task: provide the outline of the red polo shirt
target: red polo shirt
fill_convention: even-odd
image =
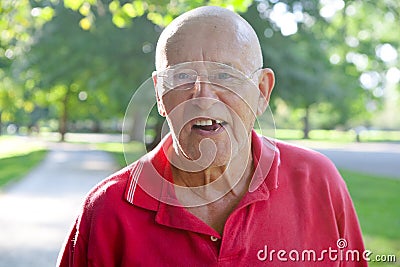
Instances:
[[[166,181],[172,181],[170,166],[163,149],[171,144],[171,137],[166,137],[157,148],[138,161],[106,179],[90,192],[86,200],[82,210],[60,254],[57,266],[203,266],[292,266],[367,266],[363,258],[364,247],[358,221],[346,185],[334,166],[327,158],[316,152],[277,141],[271,141],[252,132],[252,148],[255,167],[255,172],[249,190],[227,220],[222,235],[185,209],[176,204],[172,188]]]

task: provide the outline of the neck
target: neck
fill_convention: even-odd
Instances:
[[[251,146],[249,145],[239,151],[236,154],[227,165],[217,166],[210,166],[201,171],[193,172],[188,172],[175,167],[171,165],[172,169],[172,173],[174,180],[174,184],[177,185],[175,189],[178,199],[186,206],[196,206],[202,204],[209,203],[221,198],[229,192],[232,195],[239,197],[243,196],[248,189],[253,173],[253,162],[251,150]]]

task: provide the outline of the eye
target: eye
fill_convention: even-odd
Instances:
[[[190,78],[190,74],[186,73],[182,72],[184,73],[179,73],[175,74],[175,78],[179,80],[186,80]]]
[[[225,72],[222,72],[217,74],[217,79],[222,80],[223,80],[227,79],[232,78],[232,74],[231,76],[230,74]]]
[[[183,69],[185,70],[177,70],[173,75],[172,83],[172,87],[175,89],[183,90],[188,88],[188,86],[191,87],[196,80],[197,79],[196,72],[192,70],[188,69]]]

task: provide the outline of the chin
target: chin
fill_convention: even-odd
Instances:
[[[227,157],[227,155],[217,155],[214,160],[211,164],[210,167],[216,167],[227,166],[230,162],[232,159],[231,157]],[[229,154],[228,156],[230,156]]]
[[[199,165],[204,169],[210,167],[224,166],[228,164],[232,159],[234,155],[232,149],[231,144],[222,144],[214,140],[208,139],[201,145],[198,142],[194,145],[180,146],[182,153],[190,160]]]

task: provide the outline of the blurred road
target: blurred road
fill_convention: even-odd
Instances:
[[[84,197],[94,185],[117,169],[113,160],[107,153],[93,150],[87,145],[60,143],[50,144],[51,150],[44,161],[22,181],[7,188],[6,192],[0,193],[0,267],[51,267],[55,266],[56,259],[61,246],[68,231],[76,216]]]
[[[400,178],[400,143],[355,143],[341,144],[325,142],[305,141],[290,141],[293,143],[307,147],[318,151],[330,158],[338,168],[370,174],[374,174],[394,178]]]

